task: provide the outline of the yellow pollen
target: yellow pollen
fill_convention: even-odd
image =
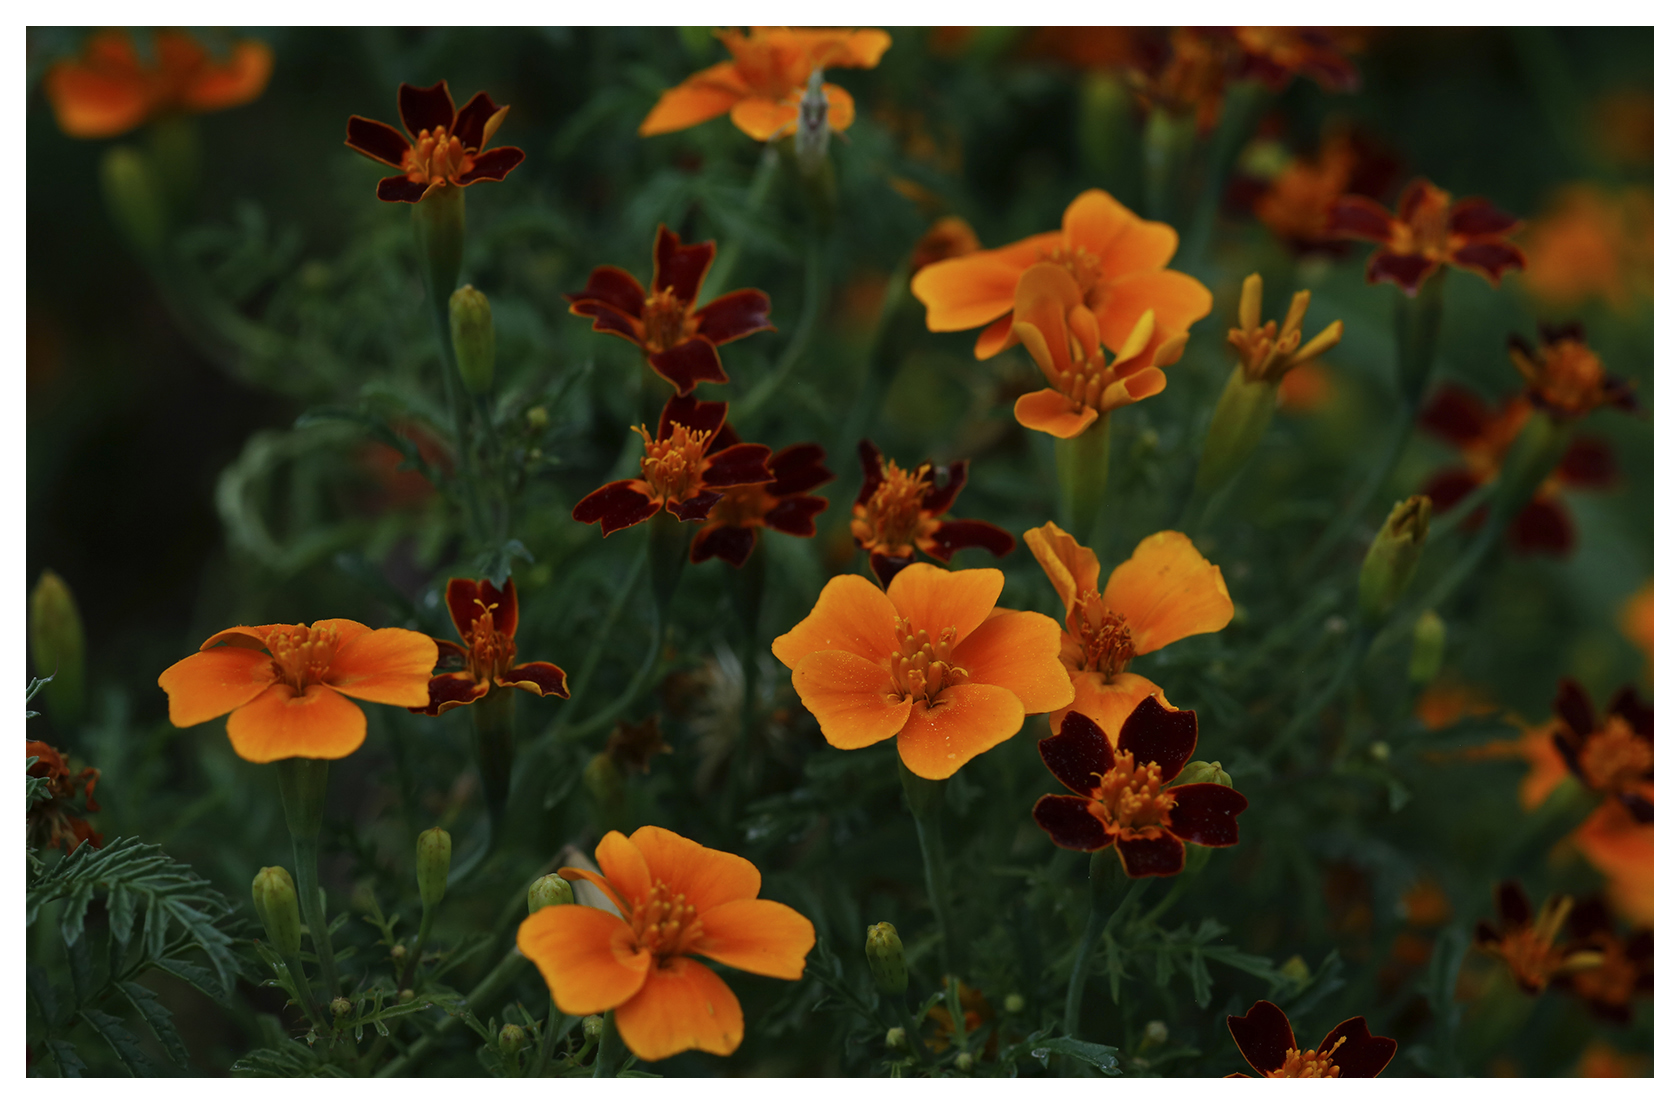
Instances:
[[[1159,838],[1171,823],[1170,812],[1177,802],[1173,796],[1161,792],[1163,781],[1161,767],[1153,761],[1135,766],[1132,751],[1117,754],[1116,763],[1100,780],[1097,798],[1103,805],[1110,832],[1126,840]]]
[[[481,600],[475,599],[482,612],[475,618],[466,641],[469,669],[477,681],[481,681],[505,675],[518,649],[513,640],[495,628],[493,612],[500,604],[494,603],[487,605]]]
[[[865,504],[854,506],[854,517],[850,526],[853,535],[865,549],[891,556],[909,556],[913,554],[916,539],[933,526],[933,519],[925,517],[922,508],[923,499],[932,487],[932,467],[927,463],[909,471],[900,468],[895,461],[888,459],[882,480]]]
[[[696,431],[677,423],[668,438],[654,439],[643,426],[635,427],[644,439],[645,454],[640,463],[642,477],[651,487],[655,501],[680,503],[694,496],[700,490],[705,449],[713,434],[709,431]]]
[[[1653,745],[1638,736],[1621,716],[1612,716],[1604,728],[1590,735],[1578,753],[1578,761],[1585,780],[1593,789],[1607,793],[1618,793],[1635,788],[1652,769],[1654,761]]]
[[[1288,1050],[1284,1064],[1279,1069],[1265,1074],[1270,1078],[1335,1078],[1340,1076],[1340,1069],[1332,1060],[1332,1056],[1346,1040],[1346,1036],[1340,1036],[1329,1049],[1322,1054],[1315,1050],[1302,1051],[1294,1048]]]
[[[670,289],[655,291],[645,299],[642,318],[644,337],[647,348],[656,352],[672,348],[691,337],[699,324],[689,314],[688,306],[678,299]]]
[[[1418,254],[1437,262],[1445,259],[1450,251],[1448,215],[1450,195],[1430,186],[1415,207],[1409,222],[1397,225],[1392,248],[1396,254]]]
[[[1086,591],[1080,597],[1074,609],[1080,642],[1084,653],[1083,669],[1101,675],[1105,683],[1110,683],[1123,672],[1136,653],[1131,633],[1124,617],[1110,610],[1096,591]]]
[[[323,682],[339,647],[339,633],[334,627],[313,628],[300,624],[280,629],[269,634],[265,642],[271,656],[276,679],[302,692],[310,685]]]
[[[1078,285],[1088,307],[1095,307],[1094,292],[1099,288],[1103,280],[1103,273],[1100,258],[1079,247],[1059,247],[1042,254],[1040,259],[1061,265],[1069,271]]]
[[[895,685],[898,700],[922,700],[934,705],[944,688],[968,681],[968,672],[950,661],[956,634],[955,627],[943,629],[935,640],[927,630],[915,630],[905,618],[896,618],[895,629],[900,641],[898,650],[893,652],[887,664]]]
[[[472,166],[472,151],[465,150],[459,139],[448,134],[445,127],[439,126],[422,133],[404,157],[403,168],[409,179],[417,183],[436,184],[452,182]]]
[[[659,963],[687,952],[702,936],[702,926],[697,918],[695,908],[687,902],[685,893],[674,893],[663,881],[655,881],[647,897],[634,905],[628,920],[640,948],[646,951]]]

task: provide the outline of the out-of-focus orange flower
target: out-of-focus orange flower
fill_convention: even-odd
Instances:
[[[422,505],[436,495],[436,486],[419,470],[405,466],[405,452],[385,443],[370,440],[358,452],[358,460],[377,483],[379,489],[368,496],[367,509],[376,514],[389,509],[401,509]],[[390,425],[391,434],[411,441],[419,458],[448,479],[453,469],[453,459],[446,446],[421,425],[413,422],[397,421]]]
[[[973,1035],[984,1024],[994,1018],[994,1012],[982,992],[958,980],[958,1002],[963,1012],[966,1034]],[[942,1053],[952,1045],[955,1037],[953,1017],[945,1002],[940,1002],[928,1010],[927,1016],[932,1032],[923,1040],[932,1053]],[[995,1056],[997,1037],[995,1033],[988,1038],[985,1050],[987,1057]],[[942,990],[948,991],[950,978],[942,978]]]
[[[1589,788],[1625,805],[1638,821],[1651,821],[1653,814],[1654,759],[1654,710],[1640,699],[1631,686],[1622,688],[1612,700],[1602,724],[1596,718],[1590,697],[1575,679],[1561,679],[1553,708],[1557,718],[1554,728],[1554,742],[1570,771]]]
[[[1349,246],[1329,230],[1330,209],[1343,195],[1377,196],[1387,187],[1397,167],[1393,158],[1380,151],[1373,143],[1344,126],[1327,134],[1313,158],[1292,158],[1267,182],[1247,186],[1263,188],[1253,201],[1253,214],[1292,250],[1340,255]]]
[[[345,145],[374,161],[400,170],[401,174],[381,179],[375,193],[385,202],[416,203],[448,186],[464,187],[480,181],[502,181],[526,156],[518,147],[484,148],[498,131],[510,108],[496,106],[486,92],[479,92],[458,112],[445,80],[434,85],[423,89],[404,83],[399,86],[399,113],[409,136],[384,123],[354,115],[348,120]]]
[[[1576,1076],[1584,1078],[1623,1078],[1647,1076],[1649,1061],[1645,1056],[1618,1052],[1611,1045],[1600,1039],[1594,1039],[1588,1043],[1576,1066]]]
[[[1569,986],[1599,1017],[1621,1025],[1631,1020],[1631,1003],[1636,996],[1649,995],[1654,989],[1654,933],[1649,927],[1619,935],[1602,899],[1594,897],[1579,902],[1570,915],[1570,929],[1578,946],[1600,953],[1601,961],[1597,965],[1572,973],[1568,978]]]
[[[1587,861],[1606,877],[1606,895],[1618,912],[1636,926],[1651,926],[1654,922],[1654,821],[1640,822],[1621,802],[1605,801],[1572,835],[1571,840]]]
[[[771,456],[765,465],[774,479],[766,484],[745,484],[725,488],[691,543],[690,561],[697,563],[716,556],[739,569],[756,547],[758,529],[770,528],[799,538],[816,535],[815,516],[827,509],[828,499],[806,493],[835,477],[825,465],[825,450],[815,443],[792,445]]]
[[[1160,355],[1151,363],[1171,364],[1180,356],[1188,327],[1212,310],[1212,293],[1192,277],[1164,268],[1177,249],[1178,233],[1166,223],[1143,220],[1099,188],[1080,194],[1064,212],[1062,230],[1032,236],[1014,244],[929,264],[913,277],[910,290],[928,308],[927,323],[930,332],[954,332],[985,326],[975,346],[975,356],[985,360],[1019,341],[1014,329],[1017,288],[1028,269],[1044,261],[1061,267],[1074,279],[1080,303],[1093,318],[1103,345],[1122,351],[1148,315],[1147,353]],[[1084,350],[1086,356],[1097,356],[1095,347]]]
[[[28,809],[28,838],[31,846],[62,849],[68,855],[85,841],[95,848],[102,846],[103,836],[77,813],[78,789],[83,810],[97,813],[101,808],[92,795],[101,771],[90,767],[72,775],[63,756],[57,749],[42,741],[26,741],[26,758],[36,758],[37,762],[27,768],[28,776],[46,779],[50,795]]]
[[[451,578],[446,589],[446,604],[455,627],[465,646],[443,638],[434,638],[440,666],[461,668],[435,675],[429,682],[430,703],[410,711],[433,716],[474,702],[504,688],[515,688],[543,696],[569,697],[566,673],[555,664],[539,661],[514,664],[517,648],[514,640],[519,620],[517,590],[510,576],[503,588],[497,588],[488,580]]]
[[[913,275],[933,263],[969,255],[981,249],[979,239],[969,223],[958,216],[948,215],[938,220],[918,241],[911,254],[910,270]]]
[[[869,554],[871,569],[882,586],[888,586],[897,573],[914,561],[918,551],[945,564],[962,548],[981,547],[1002,558],[1014,549],[1014,536],[997,526],[980,520],[943,519],[966,484],[967,460],[937,467],[928,461],[911,469],[900,468],[894,460],[885,460],[871,440],[858,443],[864,479],[854,506],[850,530],[857,546]]]
[[[1053,523],[1025,532],[1025,539],[1066,607],[1066,629],[1060,636],[1060,659],[1071,677],[1075,694],[1068,706],[1051,714],[1052,731],[1057,731],[1069,711],[1084,713],[1106,732],[1117,732],[1141,700],[1154,695],[1166,700],[1161,689],[1151,681],[1126,669],[1131,660],[1188,636],[1224,629],[1235,612],[1220,569],[1202,557],[1185,534],[1167,530],[1145,538],[1137,545],[1132,557],[1111,572],[1105,589],[1098,591],[1099,563],[1095,553]]]
[[[1605,94],[1593,105],[1591,132],[1604,152],[1617,161],[1631,165],[1650,165],[1654,156],[1655,107],[1653,92],[1648,89],[1622,89]]]
[[[1359,87],[1359,73],[1345,55],[1363,48],[1363,39],[1356,30],[1332,28],[1278,27],[1234,27],[1233,33],[1243,53],[1243,76],[1259,80],[1275,91],[1281,91],[1297,75],[1308,76],[1328,92],[1353,92]]]
[[[897,736],[899,756],[910,771],[925,779],[946,779],[973,758],[1018,733],[1027,714],[1061,709],[1073,699],[1073,689],[1057,656],[1059,632],[1054,622],[1038,613],[996,609],[1004,578],[998,569],[948,571],[918,562],[898,572],[885,592],[859,575],[842,575],[828,581],[810,615],[772,644],[773,654],[791,669],[794,687],[831,745],[850,751]]]
[[[1644,654],[1646,659],[1646,682],[1651,683],[1654,660],[1654,581],[1648,581],[1643,588],[1625,601],[1619,613],[1618,623],[1623,635]]]
[[[1626,310],[1652,295],[1654,272],[1654,202],[1650,189],[1630,188],[1616,193],[1590,183],[1565,186],[1554,196],[1546,212],[1532,223],[1524,238],[1529,263],[1524,275],[1524,284],[1544,303],[1555,308],[1572,308],[1597,295],[1616,310]]]
[[[733,992],[715,972],[691,956],[703,956],[726,966],[784,980],[799,980],[816,937],[811,922],[787,905],[758,898],[762,876],[745,858],[709,848],[662,828],[646,826],[627,837],[615,830],[604,837],[594,853],[601,873],[566,866],[557,873],[569,880],[585,880],[606,895],[618,913],[578,904],[549,906],[526,918],[516,939],[521,952],[538,966],[560,1011],[579,1016],[615,1010],[615,1024],[627,1048],[644,1061],[657,1061],[693,1048],[724,1056],[735,1052],[745,1034],[742,1010]]]
[[[1285,375],[1280,382],[1278,390],[1278,410],[1288,414],[1309,414],[1325,408],[1336,395],[1336,385],[1331,374],[1322,362],[1310,361],[1299,365]]]
[[[1528,383],[1526,394],[1531,402],[1558,418],[1580,417],[1601,406],[1610,405],[1629,411],[1636,409],[1631,381],[1608,374],[1599,356],[1586,345],[1583,327],[1577,322],[1555,325],[1540,325],[1541,346],[1538,351],[1519,335],[1510,335],[1508,349],[1512,362]]]
[[[1428,877],[1423,877],[1402,895],[1401,902],[1404,917],[1408,924],[1420,927],[1437,927],[1447,922],[1452,916],[1452,904],[1438,882]]]
[[[1298,1048],[1288,1016],[1273,1003],[1262,1000],[1253,1005],[1244,1017],[1227,1016],[1227,1026],[1240,1052],[1257,1074],[1269,1078],[1377,1077],[1390,1062],[1397,1050],[1397,1040],[1372,1035],[1363,1016],[1347,1019],[1330,1030],[1316,1049],[1303,1051]],[[1226,1076],[1248,1077],[1240,1073]]]
[[[236,753],[248,761],[262,763],[295,757],[338,760],[356,751],[366,736],[366,716],[351,699],[415,708],[429,704],[428,683],[439,656],[436,643],[425,634],[397,628],[374,629],[347,619],[328,619],[305,625],[236,626],[213,635],[192,655],[169,667],[157,681],[168,696],[169,720],[177,727],[190,727],[230,713],[226,730]]]
[[[60,128],[71,137],[96,139],[119,136],[154,118],[173,113],[200,113],[240,106],[260,96],[272,73],[273,55],[267,44],[246,38],[233,43],[225,61],[213,58],[195,38],[182,31],[162,30],[152,33],[152,62],[143,64],[128,32],[114,29],[97,32],[88,39],[80,58],[57,61],[44,75],[43,86]]]
[[[1363,196],[1345,195],[1332,205],[1328,228],[1330,234],[1380,243],[1368,262],[1366,277],[1369,283],[1393,282],[1410,296],[1444,264],[1479,273],[1497,286],[1504,271],[1526,267],[1524,252],[1506,239],[1520,227],[1520,222],[1481,198],[1465,198],[1453,203],[1451,195],[1421,177],[1406,187],[1394,216],[1376,202]]]
[[[1498,712],[1498,704],[1487,696],[1481,689],[1463,684],[1448,677],[1443,677],[1433,682],[1420,694],[1414,707],[1414,715],[1431,731],[1439,731],[1468,716],[1479,716]]]
[[[1558,895],[1548,899],[1536,915],[1520,883],[1506,880],[1496,887],[1494,895],[1499,917],[1497,926],[1485,920],[1478,921],[1474,933],[1474,942],[1478,950],[1505,961],[1516,984],[1528,994],[1536,994],[1556,980],[1576,971],[1597,966],[1602,962],[1602,952],[1582,948],[1575,940],[1558,941],[1574,905],[1572,897]]]
[[[1278,382],[1297,366],[1311,361],[1339,343],[1344,329],[1341,320],[1335,320],[1310,341],[1302,344],[1302,324],[1311,299],[1311,291],[1304,290],[1296,293],[1280,329],[1279,323],[1269,320],[1261,325],[1263,282],[1259,274],[1255,273],[1244,279],[1239,305],[1239,326],[1228,331],[1227,342],[1236,349],[1244,377],[1251,382]]]
[[[759,142],[769,140],[798,121],[800,99],[814,70],[840,68],[874,68],[892,40],[884,30],[758,28],[745,33],[721,30],[714,32],[733,57],[694,74],[675,88],[667,90],[638,127],[643,137],[685,129],[728,112],[735,126]],[[855,104],[848,91],[827,82],[821,87],[828,100],[828,127],[843,132],[855,118]]]

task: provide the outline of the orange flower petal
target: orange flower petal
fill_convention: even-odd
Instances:
[[[607,832],[596,848],[595,859],[604,877],[613,887],[623,902],[633,905],[646,899],[651,892],[652,880],[647,863],[640,850],[623,834],[615,830]]]
[[[838,132],[846,130],[855,120],[855,103],[850,93],[845,89],[837,85],[824,83],[823,89],[829,101],[828,123],[831,130]]]
[[[1531,811],[1540,807],[1551,793],[1569,774],[1568,768],[1553,739],[1554,729],[1549,723],[1524,732],[1523,736],[1515,742],[1521,755],[1528,760],[1531,769],[1520,785],[1520,798],[1523,809]]]
[[[1131,672],[1123,672],[1112,682],[1105,682],[1099,674],[1076,670],[1071,677],[1075,697],[1069,706],[1050,715],[1052,733],[1059,733],[1067,713],[1076,711],[1091,717],[1114,744],[1121,726],[1145,697],[1158,696],[1163,704],[1170,706],[1161,688],[1148,679]]]
[[[148,117],[156,100],[156,85],[141,72],[135,50],[126,32],[112,30],[97,33],[88,41],[84,59],[55,62],[45,75],[42,83],[59,125],[68,136],[79,138],[111,138],[133,129]]]
[[[323,681],[345,695],[366,701],[417,708],[426,706],[430,700],[428,687],[433,669],[438,663],[438,648],[432,638],[421,633],[397,628],[386,628],[356,634],[348,644],[341,644]]]
[[[976,342],[974,353],[977,360],[987,360],[1019,342],[1013,328],[1014,316],[1012,311],[984,328]]]
[[[638,133],[644,137],[680,130],[708,120],[728,111],[748,93],[738,76],[733,62],[723,62],[696,73],[679,85],[666,91],[639,126]]]
[[[818,651],[843,650],[872,661],[886,660],[899,645],[893,626],[898,611],[880,588],[859,575],[841,575],[830,579],[823,589],[811,613],[791,630],[773,641],[772,650],[777,659],[792,669],[808,655]]]
[[[200,645],[200,650],[205,651],[224,643],[252,649],[266,648],[268,636],[277,631],[294,628],[296,625],[280,624],[271,624],[258,626],[238,626],[216,633]]]
[[[1094,408],[1074,403],[1059,391],[1048,388],[1018,397],[1014,410],[1018,423],[1027,428],[1041,431],[1063,439],[1076,437],[1092,424],[1098,416],[1098,411]]]
[[[726,984],[710,969],[694,960],[679,956],[648,972],[641,990],[616,1010],[616,1025],[626,1046],[643,1061],[657,1061],[693,1048],[720,1055],[733,1054],[744,1034],[744,1020],[738,1000]]]
[[[1102,189],[1090,189],[1075,198],[1063,214],[1063,230],[1066,246],[1084,251],[1098,258],[1105,278],[1110,279],[1130,273],[1161,268],[1170,260],[1178,245],[1177,232],[1166,223],[1143,220]]]
[[[220,716],[245,705],[270,686],[276,680],[272,661],[266,653],[249,648],[229,646],[195,653],[174,664],[159,676],[158,685],[167,693],[170,722],[178,727],[189,727]]]
[[[362,745],[366,731],[366,718],[361,708],[333,689],[321,684],[311,684],[301,694],[289,684],[277,683],[229,716],[227,731],[235,752],[246,761],[264,763],[292,757],[335,759],[346,757]]]
[[[797,122],[799,111],[797,99],[779,102],[750,94],[733,105],[730,112],[731,120],[737,128],[758,141],[767,141],[784,133],[788,133]]]
[[[1150,366],[1131,373],[1121,378],[1104,390],[1100,400],[1105,409],[1112,409],[1137,402],[1160,393],[1164,390],[1167,382],[1165,375],[1159,368]]]
[[[520,923],[516,946],[541,971],[556,1005],[568,1015],[594,1015],[622,1005],[643,988],[651,963],[651,955],[636,947],[633,931],[623,919],[602,910],[576,904],[546,907]]]
[[[1109,608],[1126,619],[1137,654],[1147,654],[1184,637],[1223,629],[1230,621],[1235,611],[1219,568],[1202,557],[1188,537],[1176,531],[1162,531],[1140,541],[1131,558],[1113,570],[1102,597]]]
[[[947,779],[970,760],[1020,732],[1026,714],[1018,697],[1002,687],[970,683],[944,688],[932,709],[917,701],[899,737],[898,750],[905,765],[918,776],[932,780]]]
[[[1026,531],[1024,539],[1048,577],[1067,610],[1071,611],[1078,598],[1087,591],[1096,592],[1099,588],[1100,564],[1094,551],[1082,545],[1053,522],[1047,522],[1044,526]]]
[[[272,73],[274,55],[266,44],[251,40],[244,40],[234,44],[226,64],[206,63],[182,92],[182,106],[191,111],[211,111],[240,106],[257,98],[264,91]]]
[[[806,956],[815,944],[813,923],[789,906],[769,900],[734,900],[703,911],[698,918],[704,934],[694,951],[726,965],[757,974],[796,981],[803,976]]]
[[[728,902],[757,898],[762,877],[755,865],[740,856],[708,848],[668,830],[653,826],[644,826],[630,836],[629,841],[642,855],[650,877],[685,895],[687,902],[700,914]]]
[[[968,671],[970,683],[1000,686],[1017,696],[1026,714],[1043,713],[1067,706],[1073,699],[1073,688],[1059,656],[1062,633],[1060,626],[1050,618],[1035,612],[1001,611],[983,623],[953,650],[952,662]]]
[[[845,651],[821,651],[804,656],[793,669],[792,682],[803,704],[817,719],[825,739],[834,747],[850,750],[865,747],[891,737],[903,728],[912,706],[908,700],[896,700],[896,691],[890,673],[880,664]]]
[[[1577,830],[1572,839],[1588,861],[1607,877],[1606,892],[1612,904],[1633,926],[1641,927],[1654,925],[1654,823],[1638,824],[1620,802],[1607,799]]]
[[[566,881],[584,881],[597,890],[621,916],[627,916],[632,910],[610,883],[598,873],[588,869],[565,866],[556,871]]]
[[[1004,575],[996,567],[951,571],[925,563],[915,563],[900,571],[893,579],[886,592],[889,600],[915,630],[926,630],[934,639],[946,628],[955,628],[954,641],[960,643],[991,615],[1003,587]]]
[[[931,332],[959,331],[986,324],[1013,310],[1018,279],[1040,256],[1060,246],[1061,235],[1055,232],[1037,235],[1001,249],[985,250],[927,265],[911,281],[912,294],[928,308],[927,325]]]
[[[1147,310],[1155,311],[1154,331],[1145,350],[1147,363],[1153,360],[1155,353],[1171,340],[1185,333],[1192,324],[1208,315],[1212,308],[1212,294],[1203,284],[1186,274],[1170,270],[1134,273],[1108,285],[1094,309],[1105,346],[1119,350]],[[1183,353],[1181,347],[1161,359],[1161,363],[1171,364]]]

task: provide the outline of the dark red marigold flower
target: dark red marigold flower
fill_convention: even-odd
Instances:
[[[646,451],[640,462],[643,478],[611,482],[582,499],[573,510],[574,520],[587,523],[599,522],[604,536],[652,518],[662,506],[682,521],[703,521],[731,487],[772,482],[775,478],[766,463],[771,456],[768,446],[740,443],[736,433],[726,425],[727,402],[702,401],[689,396],[672,396],[662,411],[657,438],[638,426]]]
[[[1393,282],[1410,296],[1444,264],[1480,273],[1496,286],[1505,270],[1526,268],[1526,256],[1507,239],[1522,224],[1481,198],[1466,198],[1453,203],[1450,194],[1421,177],[1413,181],[1402,194],[1395,216],[1370,198],[1354,195],[1341,196],[1330,210],[1327,231],[1334,235],[1377,242],[1382,246],[1369,259],[1366,278],[1369,283]]]
[[[51,848],[61,847],[68,855],[85,841],[97,848],[103,845],[103,836],[77,813],[81,811],[98,812],[101,808],[92,795],[101,771],[90,767],[72,775],[63,756],[57,749],[42,741],[26,741],[26,757],[38,760],[26,769],[29,776],[46,779],[50,796],[28,809],[28,839],[32,846]],[[79,789],[83,810],[76,810]]]
[[[1270,1078],[1378,1077],[1397,1051],[1396,1039],[1371,1035],[1363,1016],[1347,1019],[1330,1030],[1315,1050],[1300,1051],[1285,1012],[1264,999],[1255,1003],[1245,1017],[1227,1016],[1227,1026],[1241,1054],[1260,1076]],[[1243,1078],[1250,1075],[1238,1073],[1226,1076]]]
[[[1541,348],[1537,351],[1517,334],[1508,339],[1508,349],[1511,360],[1528,384],[1526,395],[1534,404],[1558,418],[1578,417],[1606,404],[1630,411],[1636,409],[1631,382],[1608,374],[1601,360],[1585,343],[1583,327],[1577,321],[1557,326],[1540,325]]]
[[[1602,954],[1573,940],[1560,943],[1558,938],[1574,907],[1573,899],[1567,896],[1552,896],[1536,914],[1519,882],[1506,880],[1495,887],[1494,895],[1499,917],[1497,926],[1485,920],[1478,921],[1473,935],[1476,949],[1506,962],[1517,985],[1529,994],[1536,994],[1560,977],[1602,964]]]
[[[950,509],[966,482],[967,460],[937,468],[929,461],[907,471],[888,459],[884,465],[879,449],[867,439],[857,446],[865,477],[854,507],[850,527],[856,544],[870,554],[871,568],[884,588],[898,572],[914,561],[918,550],[946,565],[958,549],[981,546],[1001,558],[1014,549],[1014,536],[997,526],[978,520],[939,520]]]
[[[714,241],[684,246],[680,237],[661,224],[656,237],[651,292],[627,271],[613,266],[595,267],[583,292],[567,295],[572,314],[594,318],[593,330],[616,335],[642,348],[650,368],[676,388],[679,395],[688,395],[701,382],[728,383],[716,347],[773,327],[769,321],[770,299],[764,292],[749,288],[729,293],[696,310],[695,304],[716,253]]]
[[[486,93],[480,92],[457,112],[445,80],[425,90],[403,83],[399,88],[399,112],[409,137],[384,123],[353,115],[348,121],[346,145],[371,159],[401,170],[401,174],[380,180],[377,197],[388,202],[415,203],[446,186],[467,186],[483,180],[500,181],[525,158],[522,150],[509,146],[484,149],[507,115],[508,106],[497,108]]]
[[[787,447],[771,457],[766,465],[773,478],[769,484],[751,484],[729,487],[709,512],[706,522],[691,544],[690,562],[698,563],[715,556],[738,568],[744,564],[756,546],[758,528],[770,528],[797,537],[815,536],[815,517],[827,508],[828,499],[805,493],[836,478],[824,464],[825,451],[819,444],[807,443]]]
[[[1602,725],[1596,719],[1590,697],[1577,681],[1565,677],[1560,682],[1553,709],[1557,719],[1552,740],[1571,771],[1589,788],[1621,802],[1639,823],[1651,823],[1654,818],[1654,710],[1642,701],[1632,686],[1623,687],[1614,697]]]
[[[1167,788],[1190,760],[1198,737],[1195,711],[1170,708],[1153,696],[1144,698],[1125,721],[1113,743],[1087,715],[1069,711],[1058,735],[1039,741],[1041,757],[1053,775],[1076,796],[1048,795],[1040,798],[1033,810],[1034,819],[1060,848],[1090,852],[1114,845],[1129,877],[1172,876],[1184,869],[1186,842],[1217,848],[1238,843],[1237,815],[1247,808],[1247,799],[1230,787],[1214,783],[1194,783]]]
[[[502,590],[486,580],[451,578],[446,589],[446,603],[455,627],[465,647],[450,640],[433,638],[438,648],[440,666],[461,668],[434,675],[429,684],[430,704],[409,711],[434,716],[459,706],[468,705],[501,688],[515,688],[543,696],[570,697],[566,673],[555,664],[539,661],[514,665],[517,649],[514,639],[518,624],[518,602],[514,583],[510,576]]]
[[[1649,929],[1633,930],[1624,937],[1617,934],[1609,912],[1601,898],[1594,897],[1582,900],[1570,914],[1569,921],[1572,936],[1579,947],[1599,952],[1603,959],[1598,965],[1575,972],[1568,977],[1569,986],[1599,1017],[1623,1025],[1631,1019],[1631,1001],[1637,995],[1650,995],[1654,989],[1654,932]]]

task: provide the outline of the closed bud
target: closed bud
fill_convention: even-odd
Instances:
[[[569,883],[557,874],[548,874],[532,883],[528,891],[528,911],[533,914],[544,908],[555,905],[568,905],[574,903],[574,895]]]
[[[955,1067],[958,1071],[966,1073],[972,1071],[974,1064],[974,1058],[972,1053],[966,1051],[959,1054],[955,1060]]]
[[[299,953],[301,944],[301,926],[297,896],[293,879],[283,867],[263,867],[255,877],[252,884],[253,905],[270,942],[285,958]]]
[[[393,960],[399,964],[404,962],[408,952],[405,944],[400,943],[393,945],[390,951],[390,955]]]
[[[1143,1033],[1142,1046],[1146,1048],[1163,1045],[1168,1039],[1168,1029],[1166,1024],[1159,1020],[1151,1020],[1146,1025]]]
[[[1211,419],[1196,476],[1195,487],[1201,493],[1210,493],[1222,487],[1239,472],[1264,435],[1271,422],[1278,403],[1278,384],[1274,381],[1249,379],[1241,363],[1233,369]]]
[[[1368,749],[1372,758],[1380,763],[1386,763],[1391,755],[1390,745],[1385,741],[1379,740],[1373,742]]]
[[[100,172],[107,207],[120,229],[139,252],[151,254],[162,248],[166,234],[167,214],[162,191],[150,164],[144,155],[131,147],[117,146],[108,150],[101,163]]]
[[[61,578],[51,571],[44,571],[31,597],[31,646],[37,675],[53,679],[45,688],[44,693],[55,722],[64,725],[76,723],[82,713],[85,645],[82,623],[72,594]]]
[[[351,1001],[343,997],[335,997],[329,1007],[335,1021],[348,1017],[352,1009]]]
[[[450,834],[441,828],[435,827],[419,834],[416,846],[416,872],[421,902],[426,909],[437,905],[445,895],[451,859],[452,841]]]
[[[1220,761],[1192,761],[1186,765],[1182,771],[1172,783],[1173,786],[1203,783],[1210,783],[1228,787],[1232,785],[1231,777],[1223,770]]]
[[[406,1002],[415,999],[415,991],[411,988],[405,988],[398,993],[399,1001]]]
[[[866,934],[866,956],[877,984],[883,994],[894,996],[903,994],[907,990],[908,978],[903,946],[895,927],[886,921],[871,925]]]
[[[1370,623],[1380,622],[1390,611],[1409,585],[1420,558],[1428,532],[1433,503],[1428,496],[1416,495],[1397,503],[1371,545],[1361,571],[1359,582],[1359,602],[1361,615]]]
[[[604,1028],[604,1019],[599,1015],[589,1015],[582,1020],[583,1035],[586,1041],[596,1041],[602,1036]]]
[[[907,1035],[902,1027],[895,1026],[888,1029],[885,1036],[885,1043],[888,1049],[902,1051],[908,1050]]]
[[[529,408],[526,412],[527,427],[534,432],[541,432],[547,429],[549,424],[549,414],[545,407],[539,405]]]
[[[1005,997],[1004,1006],[1006,1013],[1013,1015],[1019,1015],[1025,1008],[1025,999],[1020,993],[1010,993]]]
[[[1311,978],[1311,972],[1301,955],[1294,955],[1279,968],[1279,973],[1297,986],[1297,988],[1304,987]]]
[[[622,773],[609,755],[603,752],[593,757],[585,768],[584,781],[591,794],[608,816],[613,816],[623,799],[624,781]]]
[[[1431,682],[1439,672],[1444,656],[1446,631],[1444,622],[1435,611],[1431,610],[1421,614],[1414,626],[1412,651],[1408,671],[1411,682],[1420,686]]]
[[[489,302],[484,295],[469,284],[456,290],[449,299],[449,327],[460,377],[469,394],[480,395],[487,393],[493,384],[495,360],[495,335]]]
[[[510,1057],[517,1054],[525,1046],[527,1039],[526,1031],[519,1025],[508,1022],[501,1029],[498,1041],[498,1045],[502,1055]]]

